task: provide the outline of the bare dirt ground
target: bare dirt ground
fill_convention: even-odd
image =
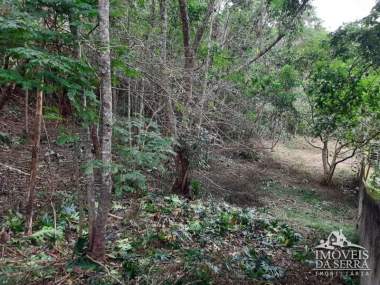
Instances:
[[[220,194],[229,201],[241,205],[251,205],[263,206],[262,201],[258,194],[264,183],[269,181],[276,182],[285,187],[297,187],[310,188],[318,195],[327,200],[334,201],[342,201],[342,199],[349,204],[355,205],[356,193],[354,182],[354,170],[356,166],[356,162],[352,159],[340,164],[337,168],[332,186],[324,186],[321,184],[323,171],[320,151],[312,147],[301,138],[296,138],[285,143],[279,143],[274,152],[265,149],[265,143],[256,151],[257,159],[243,159],[229,158],[228,155],[216,155],[216,159],[213,161],[209,170],[196,172],[198,176],[210,190]]]
[[[311,146],[301,137],[296,137],[284,143],[279,143],[274,152],[270,152],[270,155],[274,161],[277,161],[285,169],[295,170],[295,174],[301,176],[316,182],[320,182],[322,179],[323,171],[321,157],[321,150]],[[354,172],[357,168],[357,162],[353,159],[349,159],[338,165],[334,178],[335,187],[343,185],[352,178]],[[314,140],[313,144],[320,146],[322,145],[318,140]],[[333,143],[331,143],[329,147],[333,148]]]
[[[24,119],[22,116],[22,103],[17,101],[13,104],[7,104],[0,114],[0,132],[7,135],[12,141],[12,145],[0,144],[0,219],[7,211],[11,210],[15,212],[22,211],[27,197],[26,188],[29,178],[31,155],[31,145],[26,139],[24,132]],[[41,142],[39,156],[39,161],[36,191],[40,194],[37,197],[37,211],[42,207],[50,207],[48,203],[41,203],[38,201],[49,201],[52,199],[59,199],[60,193],[64,193],[70,189],[75,189],[73,161],[73,151],[52,142],[58,135],[57,123],[45,121],[46,129],[42,127]],[[31,115],[30,120],[30,130],[33,131],[33,118]]]

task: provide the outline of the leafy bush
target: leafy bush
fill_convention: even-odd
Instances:
[[[266,256],[259,256],[255,250],[251,249],[245,248],[242,255],[237,256],[236,258],[240,263],[242,267],[246,273],[250,278],[256,279],[260,279],[271,280],[281,278],[284,274],[284,269],[280,267],[271,265],[271,260]]]
[[[172,149],[172,139],[161,136],[158,126],[155,123],[144,118],[135,118],[129,121],[120,119],[114,126],[115,148],[117,153],[120,158],[114,166],[114,170],[115,190],[117,195],[121,196],[125,192],[146,191],[146,173],[158,172],[162,173],[165,170],[163,164],[173,152]]]
[[[8,134],[1,132],[0,133],[0,145],[5,145],[10,146],[12,144],[12,140],[10,136]]]
[[[62,121],[63,119],[63,118],[60,113],[58,108],[55,106],[44,106],[43,111],[43,115],[45,120],[50,121]]]
[[[197,197],[199,197],[201,193],[202,189],[202,185],[200,181],[198,180],[193,179],[190,181],[190,185],[191,191],[192,196]]]
[[[5,226],[9,228],[12,232],[17,233],[22,232],[24,229],[24,220],[21,214],[17,212],[9,211],[7,215],[5,217]]]
[[[131,280],[136,278],[141,272],[141,270],[138,262],[133,260],[127,260],[123,262],[123,268],[124,278],[127,280]]]
[[[273,239],[282,245],[287,247],[291,247],[299,241],[302,237],[299,233],[297,233],[286,224],[281,224],[276,220],[270,220],[272,221],[265,220],[261,220],[263,221],[258,221],[258,226],[263,229],[267,231],[267,236],[272,239]]]
[[[62,229],[58,228],[54,230],[54,227],[46,226],[39,230],[33,233],[29,238],[34,242],[38,244],[42,244],[48,242],[54,242],[58,240],[62,240],[64,235]]]

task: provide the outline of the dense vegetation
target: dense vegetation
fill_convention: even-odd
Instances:
[[[305,262],[311,257],[307,243],[297,231],[263,211],[257,211],[254,204],[244,208],[232,206],[213,197],[199,179],[199,172],[206,172],[224,154],[252,161],[259,160],[264,147],[275,153],[277,145],[294,137],[302,137],[320,152],[320,163],[323,170],[322,184],[333,186],[336,167],[348,160],[356,161],[356,185],[369,175],[364,170],[370,159],[372,186],[379,187],[379,167],[372,155],[380,136],[380,2],[362,20],[344,25],[331,34],[323,28],[309,0],[140,0],[136,1],[106,0],[2,0],[0,8],[0,111],[10,115],[15,107],[23,122],[14,127],[19,130],[17,140],[5,131],[0,131],[0,145],[5,149],[25,148],[28,152],[28,174],[0,158],[1,165],[27,178],[19,208],[12,205],[2,209],[0,242],[6,249],[7,260],[0,267],[0,284],[225,284],[257,284],[252,282],[282,280],[286,274],[284,269],[276,264],[276,258],[290,251],[295,260]],[[317,205],[317,196],[307,194],[301,189],[285,186],[286,191],[296,191],[297,202]],[[58,172],[60,152],[71,159],[63,172]],[[284,193],[270,177],[264,184],[282,197]],[[73,179],[63,191],[57,182],[61,177]],[[323,212],[323,203],[316,210]]]

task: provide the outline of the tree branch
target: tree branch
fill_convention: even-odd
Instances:
[[[277,43],[281,41],[281,39],[287,35],[283,32],[278,34],[276,38],[265,48],[260,51],[259,52],[255,57],[244,64],[240,66],[235,70],[231,73],[242,71],[241,70],[249,66],[253,63],[255,62],[269,52]],[[293,16],[290,21],[290,23],[302,12],[309,0],[304,0]]]
[[[322,150],[322,147],[320,147],[311,143],[308,139],[307,141],[307,139],[304,135],[304,140],[311,146],[318,149]]]
[[[355,155],[358,148],[355,148],[350,156],[348,156],[342,159],[335,162],[334,164],[336,165],[347,160],[351,158]]]
[[[198,29],[195,35],[194,40],[192,46],[193,52],[195,55],[198,49],[204,33],[207,26],[209,20],[211,16],[214,11],[216,0],[211,0],[208,5],[207,12],[203,19],[201,24]]]

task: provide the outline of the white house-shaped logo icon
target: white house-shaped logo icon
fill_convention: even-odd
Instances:
[[[365,248],[359,245],[352,243],[346,238],[342,232],[342,230],[338,230],[340,231],[335,231],[331,232],[326,241],[322,240],[321,240],[319,245],[314,248],[317,249],[323,249],[332,250],[336,248],[336,247],[343,248],[354,248],[365,249]]]

